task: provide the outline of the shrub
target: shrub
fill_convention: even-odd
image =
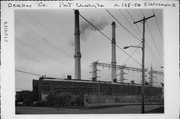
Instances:
[[[36,104],[36,106],[46,106],[48,104],[44,101],[37,101]]]

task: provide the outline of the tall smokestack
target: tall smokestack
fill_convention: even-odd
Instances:
[[[112,22],[112,58],[111,67],[111,71],[112,81],[115,82],[117,81],[116,74],[116,46],[115,33],[115,29],[116,25],[115,22]]]
[[[74,54],[75,62],[75,79],[79,79],[80,81],[81,77],[81,62],[80,57],[81,59],[80,46],[80,32],[79,27],[80,29],[79,24],[79,11],[77,10],[76,9],[74,13],[75,15],[75,35],[74,33],[75,37],[75,56]]]

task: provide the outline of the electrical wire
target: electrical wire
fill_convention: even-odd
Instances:
[[[80,16],[87,22],[92,26],[98,31],[105,37],[110,41],[112,40],[100,30],[89,21],[84,17],[80,14],[78,15]]]
[[[101,31],[89,21],[83,16],[80,14],[79,15],[86,21],[98,31],[105,37],[110,41],[112,41],[110,38]],[[119,46],[116,44],[117,47],[127,55],[132,58],[135,62],[141,66],[141,64],[131,56],[126,52]]]
[[[147,23],[148,29],[150,33],[151,38],[157,50],[157,52],[160,58],[162,58],[162,57],[159,50],[158,49],[158,48],[155,41],[150,28],[149,25],[148,21]]]
[[[133,21],[134,23],[135,21],[133,17],[130,12],[126,9],[125,8],[126,11]],[[142,33],[138,25],[139,24],[135,24],[138,29],[139,33],[141,34]]]
[[[161,64],[159,61],[158,59],[157,61],[157,58],[154,54],[149,45],[148,42],[145,42],[147,47],[148,47],[150,51],[149,54],[151,58],[157,66],[159,65],[161,67],[160,63]],[[157,63],[158,61],[158,65]],[[147,52],[147,54],[148,54],[148,53]],[[154,58],[155,58],[155,59],[154,60]]]
[[[140,38],[141,36],[140,35],[131,23],[122,11],[119,9],[119,11],[121,14],[126,20],[131,27],[136,33]]]
[[[46,40],[49,45],[50,43],[53,47],[54,48],[59,51],[66,55],[66,56],[71,57],[72,57],[72,56],[58,47],[56,46],[52,43],[47,40]],[[38,35],[40,35],[38,33],[33,30],[33,29],[26,25],[24,23],[19,20],[15,18],[18,22],[22,22],[21,23],[22,24],[29,29]]]
[[[43,76],[43,75],[35,73],[33,73],[29,72],[16,69],[14,70],[21,73],[23,73],[31,75],[39,76]]]
[[[157,65],[162,66],[159,64],[157,64],[156,61],[159,63],[159,62],[155,56],[150,54],[147,55],[151,55],[150,56],[156,65],[159,66]],[[126,10],[128,14],[135,23],[135,21],[133,17],[130,12],[126,9]],[[152,53],[153,54],[152,50],[151,49],[147,43],[146,41],[146,43],[148,47]],[[136,23],[137,29],[138,27],[139,32],[141,32],[137,24]],[[132,53],[132,55],[136,52],[136,48]],[[155,57],[156,59],[156,60],[155,62],[154,59]],[[128,59],[125,61],[128,61],[129,57]],[[124,64],[124,63],[123,62],[123,64]]]
[[[38,35],[36,32],[26,25],[22,22],[15,18],[16,22],[17,21],[23,25],[27,28],[29,28],[30,31],[37,34]],[[46,65],[49,65],[50,67],[50,64],[46,64],[48,63],[40,62]],[[55,67],[51,69],[55,71],[60,70],[56,68],[58,70],[55,70]],[[49,55],[47,55],[45,56],[49,57]],[[41,54],[44,53],[45,54],[43,51]],[[33,50],[35,49],[33,48],[32,48]]]
[[[44,27],[36,20],[26,12],[26,15],[30,17],[28,18],[30,18],[34,21],[37,22],[40,27],[41,28],[45,30],[50,34],[51,34],[52,38],[53,36],[55,40],[60,38],[55,37],[57,36],[55,35]],[[65,54],[70,57],[72,57],[72,56],[58,47],[51,42],[47,41],[49,44],[53,45],[53,47],[54,47],[60,51],[64,54]]]
[[[58,47],[54,46],[54,44],[51,43],[52,43],[46,40],[44,40],[47,41],[47,44],[50,44],[53,45],[53,48],[55,48],[57,50],[61,52],[64,54],[69,57],[72,58],[73,56],[70,55],[64,51],[62,49],[58,48]],[[15,18],[17,22],[17,21],[36,34],[39,35],[39,34],[37,34],[37,32],[34,31],[31,27],[28,26],[28,25],[26,25],[22,22],[19,19]],[[87,64],[84,62],[84,57],[83,60],[81,60],[81,61],[83,64]],[[52,68],[54,71],[55,69],[54,69],[55,67],[54,68]],[[47,65],[50,65],[45,63]],[[23,72],[22,70],[21,72]],[[33,74],[32,72],[31,74]],[[57,69],[57,67],[56,68]],[[59,69],[58,69],[59,70]],[[57,70],[56,70],[57,71]],[[19,71],[20,72],[20,71]],[[24,72],[25,73],[25,72]]]
[[[129,61],[130,57],[128,57],[122,65],[124,65]],[[137,48],[129,55],[133,56],[135,52],[136,52],[138,48]],[[139,46],[137,47],[140,47],[142,42],[141,42]]]
[[[38,23],[40,27],[47,31],[47,32],[51,34],[51,36],[53,36],[55,40],[60,38],[56,37],[56,35],[55,35],[50,31],[44,27],[36,20],[30,15],[27,13],[26,13],[32,20]],[[72,56],[58,47],[57,47],[54,45],[57,49],[61,50],[61,52],[62,52],[68,56],[72,58]],[[84,65],[85,63],[83,60],[87,61],[87,60],[83,58],[82,62]],[[51,41],[50,43],[52,44]],[[62,41],[62,40],[61,39],[61,41]],[[64,44],[65,44],[65,43],[64,42]]]
[[[17,72],[18,72],[31,75],[38,76],[39,77],[40,75],[40,77],[44,76],[47,77],[51,77],[55,79],[55,78],[58,79],[60,79],[52,76],[48,76],[40,74],[30,72],[17,69],[14,70]]]
[[[160,30],[159,24],[158,24],[156,16],[154,10],[152,8],[153,13],[155,16],[156,26],[157,24],[158,30],[159,32],[162,40],[163,40],[163,36]]]
[[[140,39],[130,32],[126,27],[122,25],[120,21],[113,15],[112,16],[111,12],[106,9],[105,9],[109,14],[111,16],[116,20],[119,24],[120,25],[130,34],[137,40],[140,41],[142,40]]]
[[[147,26],[150,33],[150,35],[155,47],[157,50],[157,52],[159,56],[159,58],[163,58],[162,57],[157,46],[152,33],[150,28],[149,25],[148,21],[146,22],[147,24]],[[145,17],[145,16],[142,10],[140,10],[140,11],[144,17]]]

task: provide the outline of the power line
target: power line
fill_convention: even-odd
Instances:
[[[16,69],[14,70],[21,73],[23,73],[32,75],[39,76],[43,76],[41,74],[33,73],[29,72]]]
[[[129,56],[122,65],[125,65],[128,61],[130,58]],[[131,56],[133,56],[135,52],[136,52],[138,48],[136,48],[131,54]]]
[[[129,61],[130,57],[128,57],[122,65],[124,65]],[[135,52],[136,52],[138,48],[136,48],[131,54],[131,56],[133,56]],[[142,44],[140,42],[140,45],[138,47]]]
[[[161,67],[161,65],[160,64],[157,64],[157,62],[153,59],[156,58],[157,61],[158,61],[156,57],[150,54],[148,54],[149,55],[157,66],[159,65]],[[138,48],[135,49],[131,54],[132,57],[134,54],[137,51]],[[127,60],[122,65],[125,65],[129,61],[130,57],[127,58]],[[153,54],[152,50],[150,48],[146,41],[146,44],[150,50],[152,54]],[[140,45],[139,46],[140,46]],[[158,62],[159,63],[159,62]]]
[[[47,41],[49,40],[43,39],[48,43],[46,44],[50,44],[54,46],[52,47],[66,55],[67,56],[71,58],[73,58],[73,56],[63,50],[56,46],[51,42]],[[33,21],[37,22],[40,27],[45,30],[49,33],[50,33],[50,35],[54,37],[55,40],[56,39],[58,38],[54,36],[56,35],[51,34],[53,33],[51,32],[50,32],[46,29],[38,22],[33,18],[31,17],[33,16],[31,16],[26,13]],[[38,35],[40,35],[36,32],[30,27],[26,25],[22,22],[16,18],[15,19],[29,29],[33,32],[37,34]],[[83,60],[87,61],[83,58],[82,63],[85,64],[85,62]],[[42,30],[41,29],[41,31],[42,31]],[[43,30],[43,32],[44,32],[44,31]]]
[[[133,21],[134,23],[135,21],[133,17],[127,9],[124,10],[126,10],[128,14],[131,18]],[[136,24],[135,24],[138,29],[139,33],[141,34],[142,33],[138,25]]]
[[[130,14],[129,11],[128,13]],[[134,54],[133,52],[132,54]],[[132,17],[132,16],[131,15],[131,17]],[[133,18],[133,20],[134,20],[134,19]],[[134,52],[135,52],[135,51],[134,50]],[[157,59],[157,61],[158,61],[158,60]]]
[[[92,26],[98,31],[106,38],[110,41],[112,41],[110,38],[101,31],[89,21],[83,16],[80,14],[79,14],[82,18]],[[131,56],[126,52],[119,46],[116,44],[117,47],[127,55],[132,58],[135,62],[141,66],[141,64]]]
[[[155,41],[150,28],[149,25],[148,20],[147,22],[148,30],[149,30],[151,38],[157,50],[159,57],[162,58],[158,48]],[[144,18],[145,16],[142,10],[139,11],[143,14]]]
[[[130,55],[120,48],[120,46],[116,45],[118,47],[126,54],[130,57],[132,58],[130,59],[132,59],[138,64],[141,66],[141,64]]]
[[[130,22],[123,12],[120,10],[119,11],[129,24],[131,27],[136,33],[140,38],[141,36],[140,35],[134,27]]]
[[[135,23],[135,20],[134,19],[130,12],[126,9],[126,10],[128,14],[132,19]],[[152,50],[151,49],[147,43],[146,43],[152,54],[153,54]],[[131,56],[136,52],[137,48],[132,52]],[[137,29],[138,27],[139,32],[141,32],[137,24],[136,23]],[[154,60],[154,56],[151,55],[150,58],[151,56],[152,60]],[[129,58],[123,63],[124,65],[129,59]],[[157,61],[158,61],[156,57],[155,57]],[[155,60],[156,66],[157,64]],[[160,66],[161,66],[161,65],[160,64]]]
[[[155,17],[156,24],[158,28],[158,30],[160,34],[162,40],[163,40],[163,36],[160,30],[159,23],[158,25],[157,19],[155,14]],[[152,10],[154,15],[155,13],[153,9]]]
[[[111,16],[124,28],[127,32],[133,36],[136,40],[141,41],[141,39],[140,39],[130,32],[126,27],[121,24],[119,20],[117,20],[117,18],[113,15],[106,9],[105,9],[110,15]]]
[[[66,44],[62,39],[58,38],[58,36],[54,34],[51,30],[47,29],[38,21],[33,18],[28,12],[24,11],[28,17],[30,17],[34,22],[35,20],[36,24],[37,22],[40,27],[41,28],[46,31],[50,34],[52,35],[50,36],[53,36],[55,40],[58,39],[59,39],[63,42],[65,43],[63,44]],[[68,45],[67,44],[67,46],[68,46]]]
[[[56,46],[52,43],[47,40],[45,41],[49,43],[47,44],[49,44],[53,45],[53,49],[54,48],[57,50],[70,57],[72,57],[72,56],[64,51],[58,47]],[[33,29],[26,25],[22,22],[16,18],[14,18],[18,21],[22,23],[20,24],[22,24],[26,27],[30,29],[32,31],[38,35],[40,35],[38,33],[33,30]]]
[[[48,76],[40,74],[29,72],[17,69],[14,70],[17,72],[18,72],[31,75],[38,76],[43,76],[48,77],[55,78],[57,77]],[[58,77],[58,79],[59,79],[59,78]]]
[[[32,28],[26,25],[22,22],[16,18],[15,18],[17,22],[17,21],[26,27],[25,27],[28,28],[32,32],[36,34],[39,35],[39,34],[37,34],[37,32],[34,31]],[[52,66],[49,64],[48,63],[40,62],[46,65]],[[54,68],[52,68],[52,70],[57,71],[57,70],[54,70],[58,68],[53,66]],[[50,56],[45,54],[43,51],[42,53],[44,53],[45,55],[48,57]],[[50,42],[47,42],[48,44],[50,44]],[[61,50],[57,49],[58,51],[61,51]],[[72,56],[68,55],[69,57],[72,57]],[[65,52],[62,52],[67,55]],[[57,47],[54,47],[54,48],[57,48]],[[59,70],[59,69],[58,69]]]
[[[47,31],[49,33],[55,38],[53,39],[59,39],[59,38],[47,29],[44,27],[36,20],[30,15],[28,15],[28,13],[26,14],[33,20],[38,23],[40,27]],[[70,56],[69,54],[58,47],[55,46],[55,47],[63,52],[63,53],[72,58],[71,54]],[[86,60],[86,59],[83,58],[83,60],[87,61]],[[83,61],[81,62],[84,64],[85,64]],[[51,44],[53,45],[52,42]],[[66,44],[65,42],[64,44]],[[62,40],[61,39],[61,41],[62,41]]]
[[[150,56],[152,60],[154,60],[155,61],[154,63],[156,63],[157,66],[157,63],[156,62],[157,61],[159,64],[158,64],[160,67],[162,66],[160,65],[159,60],[157,60],[157,57],[155,55],[153,55],[154,53],[152,51],[149,45],[148,42],[145,42],[148,47],[150,51],[149,53],[151,52],[153,54]],[[154,60],[154,58],[156,59]],[[149,55],[150,55],[150,54]],[[155,61],[156,60],[156,61]]]
[[[30,15],[26,12],[26,15],[30,17],[33,21],[37,22],[40,27],[45,30],[49,33],[52,35],[50,36],[53,36],[55,40],[60,38],[56,37],[56,35],[55,35],[50,31],[44,27],[36,20]],[[58,47],[53,44],[53,43],[48,41],[48,43],[52,44],[55,48],[59,50],[64,54],[65,54],[70,57],[72,57],[72,56]],[[61,39],[61,41],[62,41],[62,40]]]
[[[147,23],[148,29],[150,33],[151,37],[152,40],[158,52],[160,58],[162,58],[157,46],[155,40],[154,42],[154,38],[150,29],[148,21]]]
[[[105,37],[110,41],[112,40],[107,36],[100,30],[90,22],[84,17],[80,14],[79,14],[82,18],[92,26],[98,31]]]
[[[156,60],[154,63],[156,63],[156,66],[157,64],[156,61],[159,62],[159,59],[158,61],[155,55],[153,55],[150,56],[154,62],[154,57]],[[148,43],[146,42],[145,42],[150,50],[152,54],[153,54],[153,53]],[[129,12],[128,11],[127,9],[128,14],[132,17],[133,20],[133,18]],[[159,63],[158,65],[161,66]],[[141,10],[140,12],[142,12]],[[150,55],[149,53],[148,55]]]

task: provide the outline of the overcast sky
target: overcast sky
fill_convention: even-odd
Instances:
[[[15,10],[15,68],[18,70],[60,78],[64,78],[68,75],[72,75],[74,78],[74,12],[72,9],[50,10]],[[89,72],[91,71],[91,67],[89,67],[92,62],[97,61],[104,63],[111,63],[111,42],[100,33],[89,25],[85,20],[80,17],[81,45],[81,50],[82,56],[81,61],[82,79],[87,79],[91,78],[91,74]],[[152,64],[153,69],[158,71],[162,71],[161,66],[163,66],[163,11],[155,9],[154,11],[157,19],[153,18],[149,19],[146,23],[146,54],[145,67],[149,69]],[[80,9],[79,12],[83,16],[93,24],[100,30],[110,38],[111,38],[112,28],[111,24],[114,20],[116,23],[116,41],[118,45],[122,48],[129,45],[139,45],[141,41],[139,41],[126,31],[115,19],[111,17],[105,9],[94,10],[86,9]],[[140,39],[142,39],[142,24],[138,23],[137,25],[133,24],[133,20],[139,20],[143,18],[143,14],[147,17],[153,15],[153,9],[146,10],[132,9],[128,9],[128,11],[124,9],[119,10],[117,9],[108,9],[121,23],[124,26],[133,34]],[[38,76],[23,73],[15,71],[16,79],[16,90],[32,90],[32,79],[38,79]],[[118,65],[126,64],[128,66],[140,68],[141,66],[130,58],[126,63],[128,56],[118,48],[116,48],[117,62]],[[97,74],[102,77],[97,80],[104,80],[111,81],[110,69],[106,68],[98,67],[101,71]],[[135,80],[135,82],[140,83],[141,77],[141,73],[138,73],[129,71],[129,73],[126,71],[129,74],[124,76],[127,78],[126,82],[130,82],[131,80]],[[137,49],[137,50],[132,57],[141,63],[142,54],[141,49]],[[125,50],[130,55],[136,48],[130,48]],[[162,78],[158,76],[158,85]],[[141,31],[139,33],[138,27]],[[133,19],[129,16],[132,15]],[[117,75],[120,73],[117,71]],[[129,25],[128,20],[130,23]]]

